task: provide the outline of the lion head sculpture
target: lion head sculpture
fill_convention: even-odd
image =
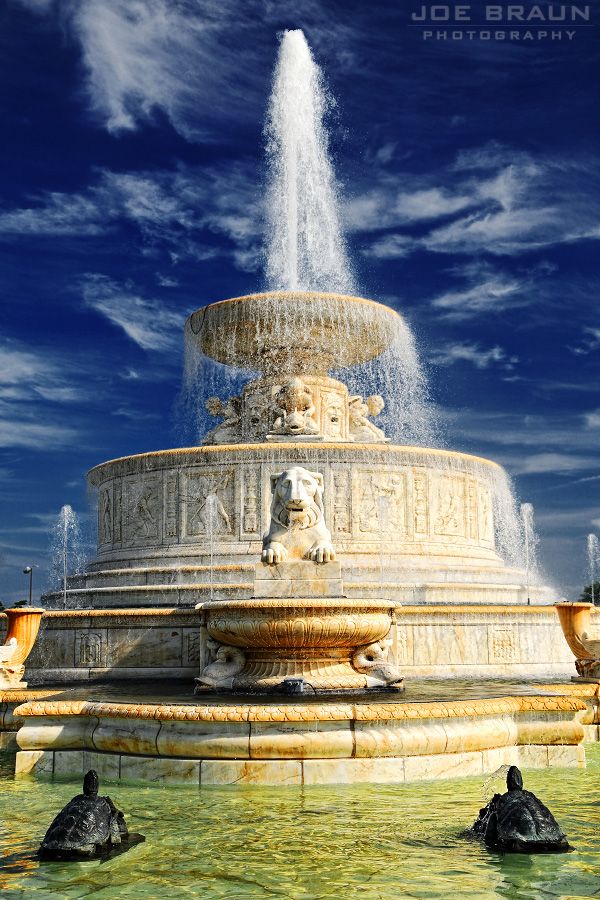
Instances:
[[[263,539],[262,561],[268,564],[278,564],[289,557],[306,558],[321,563],[335,560],[335,552],[331,542],[331,536],[324,522],[323,492],[324,482],[322,473],[312,472],[302,467],[296,466],[271,477],[272,498],[270,529]]]
[[[323,475],[300,467],[294,467],[277,475],[271,476],[271,485],[273,497],[271,509],[271,518],[284,527],[308,528],[317,524],[323,517]]]

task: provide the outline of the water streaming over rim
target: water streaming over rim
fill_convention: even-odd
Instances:
[[[539,544],[539,538],[535,530],[534,513],[534,506],[530,503],[521,503],[520,510],[523,531],[524,547],[524,564],[526,575],[527,601],[530,600],[529,596],[531,584],[536,582],[539,578],[537,555],[537,548]]]

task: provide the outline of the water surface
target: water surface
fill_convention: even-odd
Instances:
[[[415,784],[299,787],[167,787],[104,783],[104,789],[126,813],[130,829],[145,833],[147,842],[107,862],[39,864],[32,856],[52,817],[77,790],[73,783],[12,780],[9,757],[0,784],[0,840],[3,864],[0,874],[0,897],[80,898],[255,898],[284,897],[292,900],[410,898],[571,898],[600,896],[600,744],[587,747],[588,769],[561,769],[525,772],[526,785],[550,806],[577,851],[567,855],[524,856],[496,854],[460,837],[461,830],[472,822],[484,800],[486,776]]]

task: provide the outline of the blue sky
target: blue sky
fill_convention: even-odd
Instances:
[[[302,27],[337,102],[330,129],[350,248],[361,294],[390,303],[407,317],[416,335],[448,446],[494,458],[514,476],[520,498],[535,503],[543,566],[562,593],[575,597],[585,577],[585,535],[600,530],[599,282],[600,182],[597,165],[599,52],[597,27],[580,28],[572,41],[424,41],[420,29],[408,28],[411,3],[298,0],[7,0],[0,9],[0,99],[3,127],[0,174],[0,282],[3,312],[0,330],[0,483],[3,495],[0,541],[3,602],[19,598],[26,583],[21,567],[35,562],[37,587],[46,583],[50,524],[64,502],[88,516],[83,472],[106,458],[181,444],[172,413],[180,381],[183,319],[206,302],[262,289],[263,123],[280,30]],[[591,3],[592,23],[600,18],[600,3]]]

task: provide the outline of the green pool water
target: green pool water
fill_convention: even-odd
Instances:
[[[256,898],[283,897],[297,900],[375,898],[571,898],[600,896],[600,744],[587,747],[587,770],[561,769],[525,772],[525,784],[550,806],[577,851],[566,855],[520,856],[496,854],[462,838],[459,832],[473,821],[489,790],[500,786],[499,780],[486,784],[489,776],[413,784],[270,788],[256,787],[165,787],[105,783],[104,789],[125,812],[130,829],[144,833],[147,842],[109,861],[65,864],[38,863],[32,856],[52,817],[78,789],[73,783],[12,780],[8,757],[0,784],[1,897],[80,898]]]

